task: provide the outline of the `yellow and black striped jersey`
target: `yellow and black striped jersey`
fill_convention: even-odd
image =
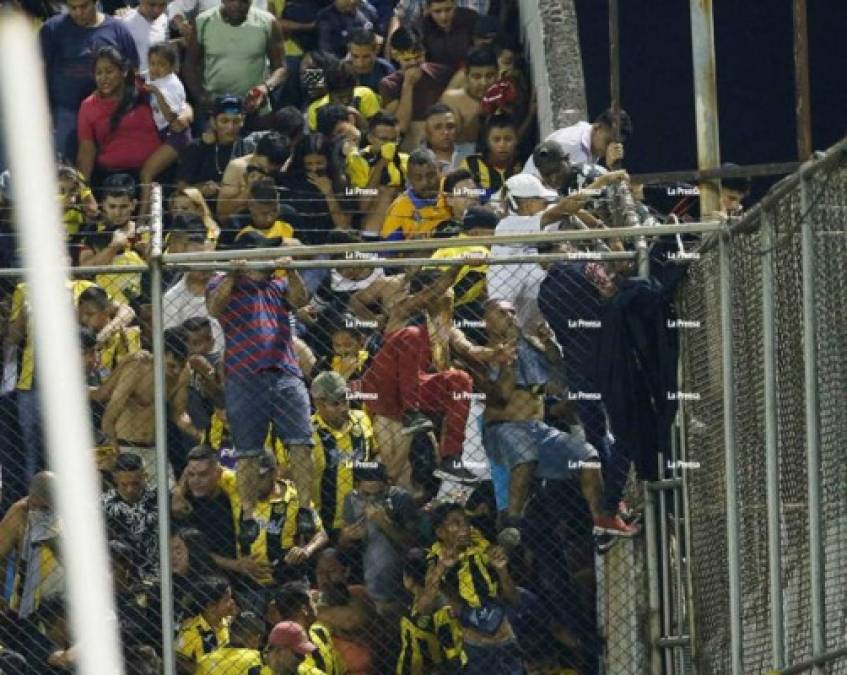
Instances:
[[[312,418],[314,428],[313,441],[314,482],[312,491],[316,506],[323,521],[332,529],[340,529],[343,524],[343,506],[345,497],[353,490],[353,463],[359,461],[370,461],[375,450],[375,438],[371,421],[365,412],[360,410],[349,410],[349,421],[339,430],[332,428],[316,413]]]
[[[176,646],[176,652],[180,657],[197,662],[203,656],[229,644],[229,623],[226,619],[216,630],[211,627],[202,615],[198,615],[185,620],[180,626]]]
[[[499,597],[499,588],[497,578],[490,569],[487,552],[491,544],[476,531],[472,531],[472,544],[461,553],[457,562],[445,575],[443,580],[448,589],[458,596],[471,608],[480,608]],[[441,551],[441,544],[436,542],[429,551],[430,564],[436,563]]]
[[[305,660],[320,672],[329,675],[344,675],[346,671],[343,660],[333,645],[330,629],[321,622],[315,621],[307,631],[309,639],[318,649],[310,655]]]
[[[401,648],[396,667],[396,675],[429,675],[434,667],[446,661],[454,661],[463,667],[467,662],[462,643],[462,632],[449,606],[443,606],[431,615],[417,613],[414,609],[401,619]]]
[[[281,565],[288,550],[294,546],[306,544],[319,531],[324,527],[315,508],[305,508],[301,514],[301,503],[293,482],[283,480],[277,482],[277,492],[270,497],[259,501],[254,511],[254,517],[259,527],[259,535],[252,544],[248,556],[276,565]],[[240,500],[235,482],[220,483],[230,500],[237,537],[239,533],[242,516]],[[269,578],[263,585],[271,585],[274,581]],[[243,557],[240,548],[237,556]]]

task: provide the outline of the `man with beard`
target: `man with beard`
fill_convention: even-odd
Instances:
[[[439,193],[441,175],[436,157],[432,151],[427,149],[420,149],[412,152],[409,156],[407,167],[408,177],[408,189],[396,198],[389,209],[380,234],[383,239],[398,240],[425,237],[429,236],[439,223],[450,218],[450,212]]]

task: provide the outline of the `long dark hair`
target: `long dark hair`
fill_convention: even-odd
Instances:
[[[117,129],[123,116],[139,103],[140,96],[135,83],[136,74],[134,64],[113,47],[105,46],[98,49],[95,60],[95,68],[98,61],[102,59],[108,60],[124,73],[123,91],[117,107],[110,117],[110,127],[113,132]]]
[[[321,155],[327,158],[327,176],[332,180],[334,191],[339,192],[343,190],[345,183],[343,172],[338,169],[341,165],[339,160],[340,152],[340,146],[321,133],[311,133],[301,137],[295,146],[288,172],[305,175],[305,165],[304,160],[307,155]]]

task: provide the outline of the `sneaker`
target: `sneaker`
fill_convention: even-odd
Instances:
[[[642,513],[631,508],[629,506],[625,501],[621,500],[618,505],[617,515],[622,521],[628,525],[634,525],[640,522],[642,517]]]
[[[606,534],[619,537],[634,537],[640,533],[640,528],[626,524],[618,515],[604,515],[595,518],[593,531],[595,535],[602,534]]]
[[[600,556],[604,555],[621,539],[608,534],[595,534],[594,539],[595,549]]]
[[[460,459],[445,458],[433,472],[434,476],[442,480],[459,482],[460,483],[477,483],[481,479],[467,469]]]
[[[403,417],[403,424],[402,435],[412,435],[424,431],[430,431],[434,428],[432,421],[420,412],[413,410],[405,413]]]
[[[242,556],[249,556],[252,545],[258,537],[260,533],[260,529],[258,523],[254,518],[242,519],[239,525],[238,541]]]

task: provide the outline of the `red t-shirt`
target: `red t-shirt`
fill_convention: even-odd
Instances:
[[[78,141],[93,141],[97,147],[96,165],[108,170],[139,170],[152,153],[161,145],[161,140],[153,118],[152,111],[148,103],[142,103],[130,109],[121,119],[117,128],[112,132],[110,118],[119,103],[114,99],[103,99],[95,93],[86,98],[81,105],[78,116]]]

